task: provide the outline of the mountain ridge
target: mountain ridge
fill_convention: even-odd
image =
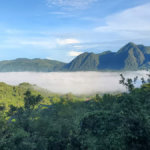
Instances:
[[[86,52],[81,54],[68,63],[66,63],[54,60],[43,59],[37,58],[33,59],[23,58],[18,58],[14,60],[12,60],[0,61],[0,72],[9,72],[28,71],[43,72],[47,72],[74,71],[104,71],[108,70],[109,71],[130,70],[139,70],[146,69],[146,70],[150,69],[150,46],[138,45],[137,45],[132,42],[128,43],[117,51],[118,52],[106,51],[98,54],[94,54],[93,52],[90,53]]]

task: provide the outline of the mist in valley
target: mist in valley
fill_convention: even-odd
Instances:
[[[47,89],[53,92],[63,93],[63,94],[71,92],[71,93],[76,94],[90,94],[98,92],[105,93],[120,91],[124,92],[126,89],[124,86],[119,84],[119,80],[121,79],[120,74],[122,73],[125,78],[130,78],[134,79],[135,76],[138,76],[138,80],[135,86],[138,87],[142,84],[140,80],[143,76],[146,80],[147,78],[147,72],[145,71],[127,71],[125,72],[53,72],[47,73],[27,72],[18,72],[0,73],[0,82],[4,82],[10,85],[19,85],[20,83],[27,82],[31,84],[35,84],[40,87]]]

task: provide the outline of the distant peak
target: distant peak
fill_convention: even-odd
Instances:
[[[135,45],[133,46],[137,45],[133,43],[134,42],[130,42],[126,45]]]
[[[96,55],[92,52],[90,53],[88,54],[90,55]]]
[[[106,54],[111,53],[113,52],[109,50],[107,51],[102,52],[102,54]]]
[[[137,47],[137,45],[132,42],[130,42],[126,44],[123,48],[133,47]]]
[[[145,46],[141,44],[137,45],[139,48],[144,48]]]
[[[138,48],[137,45],[132,42],[130,42],[128,43],[120,49],[117,53],[126,52],[130,50],[132,48]]]
[[[16,58],[18,59],[14,59],[17,60],[30,60],[27,58]]]
[[[88,52],[85,52],[79,55],[85,54],[88,54]]]
[[[40,58],[35,58],[32,60],[40,60]]]
[[[138,44],[138,46],[145,46],[142,44]]]

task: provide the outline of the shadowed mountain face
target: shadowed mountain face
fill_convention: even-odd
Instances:
[[[108,70],[112,71],[123,70],[137,70],[144,69],[149,70],[150,68],[150,47],[149,47],[142,45],[137,45],[131,42],[127,44],[123,47],[117,52],[115,52],[107,51],[99,54],[89,53],[86,52],[78,56],[73,60],[69,63],[65,63],[52,60],[42,59],[33,59],[33,60],[22,58],[10,61],[1,61],[0,64],[0,72],[10,72],[15,71],[13,72],[22,71],[33,71],[40,72],[61,71],[89,71]]]
[[[97,55],[93,53],[86,53],[88,52],[84,53],[81,55],[80,55],[77,57],[72,61],[68,64],[63,67],[62,70],[67,71],[90,71],[88,70],[92,71],[96,71],[97,69],[97,67],[99,63],[99,59],[98,55]]]
[[[141,45],[136,45],[133,43],[128,43],[117,52],[115,53],[116,52],[107,51],[100,54],[86,53],[84,53],[75,58],[73,61],[63,67],[62,70],[73,71],[85,71],[104,70],[127,70],[133,70],[146,69],[150,69],[150,47],[148,47]]]
[[[112,62],[111,63],[115,65],[113,66],[117,66],[116,70],[117,69],[134,70],[137,70],[140,65],[142,64],[145,59],[144,55],[140,49],[133,43],[129,43],[126,45],[118,51],[115,55],[115,57],[114,57]],[[117,65],[118,63],[118,67]]]

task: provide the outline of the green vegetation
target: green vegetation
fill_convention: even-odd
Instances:
[[[45,72],[70,71],[116,71],[121,70],[119,71],[128,70],[134,70],[132,71],[139,70],[149,70],[150,68],[150,47],[149,47],[142,45],[136,45],[133,43],[128,43],[117,52],[115,52],[107,51],[99,54],[89,53],[86,52],[80,55],[73,60],[69,63],[65,63],[56,61],[54,60],[40,59],[33,59],[33,60],[22,58],[14,60],[8,61],[1,61],[0,64],[0,72],[11,72],[16,71],[14,72],[25,71]]]
[[[88,52],[84,53],[75,58],[73,61],[66,65],[61,69],[64,71],[96,71],[97,69],[98,63],[99,65],[98,55],[97,55],[93,53],[86,53]]]
[[[2,82],[0,82],[0,106],[2,110],[2,107],[5,108],[5,111],[8,112],[10,108],[10,106],[20,107],[24,106],[24,97],[25,97],[24,93],[28,90],[30,90],[31,91],[33,95],[38,96],[36,95],[41,94],[44,98],[41,103],[42,104],[48,104],[49,106],[50,102],[48,97],[51,93],[51,92],[41,88],[35,85],[32,85],[28,83],[22,83],[18,85],[20,86],[14,86],[8,85]]]
[[[98,94],[89,101],[83,101],[79,100],[71,93],[61,96],[59,101],[50,99],[51,105],[38,105],[44,100],[44,95],[34,94],[38,91],[34,91],[32,85],[25,83],[14,88],[18,91],[21,91],[19,86],[29,87],[25,93],[22,101],[23,105],[17,107],[12,105],[11,104],[7,114],[3,104],[1,105],[0,120],[0,150],[149,150],[150,148],[150,74],[148,74],[148,84],[143,78],[141,79],[143,84],[140,88],[135,88],[134,85],[138,77],[135,77],[134,80],[130,79],[125,79],[122,73],[120,83],[128,89],[129,93],[114,94],[116,95],[109,94],[105,94],[102,96],[98,95]],[[7,85],[8,92],[12,94],[12,87]],[[1,83],[5,87],[7,84]],[[8,120],[8,115],[11,116]],[[7,96],[6,92],[4,96]]]
[[[129,43],[123,47],[117,52],[115,53],[116,52],[107,51],[100,54],[88,53],[84,53],[75,58],[75,59],[68,64],[67,64],[63,67],[62,68],[63,71],[103,71],[101,70],[108,71],[129,70],[133,70],[150,69],[150,47],[148,47],[141,45],[136,45],[133,43]]]
[[[14,72],[24,71],[41,72],[49,72],[53,71],[57,66],[58,68],[63,66],[64,64],[65,66],[65,63],[53,60],[43,59],[31,59],[33,60],[24,58],[17,58],[19,59],[8,61],[1,61],[0,64],[0,72],[11,72],[15,71]]]
[[[73,100],[84,101],[87,99],[91,99],[96,96],[92,94],[87,95],[83,94],[78,95],[74,95],[71,93],[64,94],[58,93],[54,93],[46,89],[41,88],[34,84],[35,85],[32,85],[28,83],[22,83],[17,86],[15,86],[7,85],[6,83],[2,82],[0,82],[0,111],[5,109],[5,112],[8,113],[12,106],[13,107],[18,107],[16,108],[23,107],[24,105],[24,101],[25,97],[24,93],[26,93],[26,91],[30,91],[32,93],[33,99],[40,94],[43,98],[39,103],[35,105],[36,108],[42,105],[46,107],[47,107],[53,103],[54,102],[60,102],[62,98],[70,100],[75,99]],[[99,93],[99,95],[102,95],[102,93]],[[115,94],[114,92],[113,94]]]

